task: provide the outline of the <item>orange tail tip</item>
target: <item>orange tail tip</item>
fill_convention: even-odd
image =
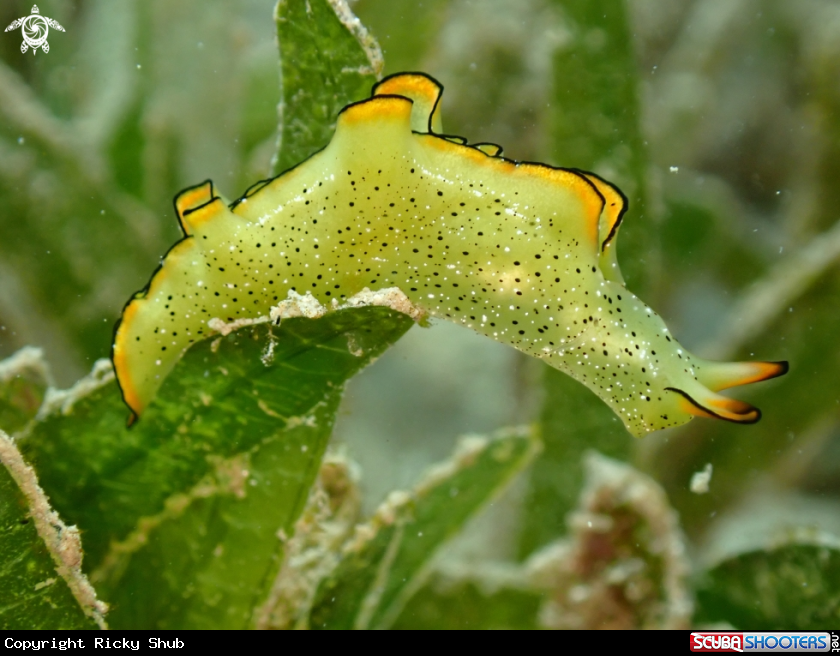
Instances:
[[[714,392],[734,387],[767,380],[781,376],[787,373],[789,369],[788,362],[783,361],[777,362],[749,362],[727,363],[712,362],[706,363],[700,367],[697,373],[698,381]]]
[[[670,387],[665,389],[681,395],[680,406],[684,412],[697,416],[716,418],[736,423],[747,424],[755,423],[761,419],[761,411],[748,403],[716,394],[720,390],[770,379],[783,375],[788,372],[789,367],[787,362],[748,362],[732,363],[704,362],[697,368],[697,380],[701,385],[694,383],[686,390]]]
[[[680,406],[683,411],[695,416],[722,419],[726,421],[743,424],[752,424],[758,422],[762,416],[759,409],[745,402],[721,396],[708,391],[702,395],[692,396],[680,389],[668,387],[667,390],[677,393],[682,397]]]

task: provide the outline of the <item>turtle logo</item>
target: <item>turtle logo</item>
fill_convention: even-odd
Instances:
[[[51,27],[60,31],[65,32],[64,28],[55,20],[47,17],[41,16],[37,5],[33,5],[30,15],[15,20],[4,30],[7,32],[20,28],[22,29],[23,42],[21,45],[21,52],[25,54],[31,46],[34,55],[40,46],[45,53],[49,52],[49,45],[47,41],[47,36]]]

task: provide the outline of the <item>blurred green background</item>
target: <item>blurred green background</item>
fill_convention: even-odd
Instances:
[[[592,170],[621,186],[631,201],[617,248],[628,286],[658,311],[685,346],[704,358],[790,360],[788,376],[737,392],[765,412],[760,424],[744,427],[703,419],[635,441],[601,402],[577,383],[523,355],[451,324],[416,327],[348,386],[334,437],[361,466],[365,508],[374,508],[391,489],[406,487],[424,468],[448,454],[457,435],[538,420],[546,448],[532,469],[455,547],[462,555],[520,559],[567,531],[566,516],[578,497],[582,478],[581,456],[588,447],[633,464],[664,486],[699,563],[776,543],[795,533],[840,536],[840,283],[837,264],[840,254],[840,5],[830,0],[629,0],[592,3],[581,0],[359,0],[350,6],[378,40],[385,55],[385,73],[420,69],[442,81],[445,132],[502,144],[508,157]],[[44,348],[56,383],[66,388],[109,352],[113,325],[128,297],[145,284],[160,258],[179,235],[171,199],[179,189],[210,177],[229,199],[269,173],[277,139],[278,63],[272,0],[43,0],[38,8],[67,29],[49,32],[50,53],[20,54],[20,32],[0,34],[0,359],[29,344]],[[0,25],[30,13],[30,1],[6,0],[0,6]],[[689,479],[709,463],[714,465],[709,494],[692,494]]]

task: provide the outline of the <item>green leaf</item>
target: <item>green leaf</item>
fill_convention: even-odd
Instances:
[[[553,0],[562,11],[571,38],[553,57],[554,96],[551,113],[554,160],[579,168],[594,171],[619,186],[630,200],[630,209],[617,238],[619,259],[630,289],[644,296],[647,276],[655,276],[650,223],[645,220],[645,194],[647,158],[639,125],[639,110],[635,56],[624,0],[594,3],[583,0]],[[574,506],[583,478],[581,455],[588,448],[625,461],[633,454],[634,442],[610,409],[590,391],[559,371],[545,367],[544,380],[545,395],[542,416],[545,449],[532,471],[529,499],[525,507],[520,553],[523,557],[565,532],[564,515]]]
[[[418,69],[418,62],[424,62],[430,52],[436,52],[439,47],[439,34],[441,29],[451,18],[451,0],[427,0],[421,3],[402,3],[389,0],[360,0],[354,4],[354,10],[365,22],[374,34],[383,35],[384,39],[380,39],[386,63],[387,74],[391,74]]]
[[[840,541],[832,540],[795,541],[764,550],[758,550],[740,554],[718,564],[704,574],[696,591],[698,607],[697,622],[726,622],[739,629],[762,630],[822,630],[840,625]]]
[[[430,471],[421,483],[410,492],[393,492],[367,524],[357,527],[356,536],[345,545],[343,557],[333,574],[324,580],[317,591],[310,618],[310,628],[387,628],[393,623],[406,603],[424,580],[424,568],[439,546],[458,531],[473,514],[531,461],[540,446],[534,436],[517,431],[505,431],[489,440],[473,437],[463,439],[453,457]]]
[[[541,416],[544,450],[531,469],[528,495],[524,507],[522,530],[520,541],[520,555],[524,557],[566,532],[566,515],[575,507],[584,478],[583,454],[592,448],[603,454],[621,460],[628,460],[633,453],[634,441],[621,422],[609,408],[587,388],[558,370],[545,366],[543,380],[545,399]]]
[[[326,145],[334,132],[337,115],[344,106],[368,96],[384,65],[378,45],[352,13],[344,0],[279,0],[275,10],[281,65],[282,94],[279,107],[280,129],[278,148],[273,164],[274,175],[278,174],[296,165]]]
[[[266,594],[280,555],[279,529],[290,534],[308,494],[329,436],[344,382],[382,352],[412,324],[407,317],[384,308],[367,307],[330,313],[321,319],[286,319],[280,327],[264,322],[194,346],[185,354],[135,427],[125,429],[126,411],[108,369],[80,385],[94,390],[81,396],[78,391],[55,397],[49,405],[56,409],[34,428],[22,447],[39,469],[44,487],[64,516],[84,529],[92,576],[113,606],[112,627],[243,628],[250,624],[252,609]]]
[[[32,470],[24,462],[10,439],[0,430],[0,591],[0,629],[97,629],[96,621],[87,615],[69,587],[67,576],[75,586],[79,583],[80,574],[77,567],[71,572],[67,564],[58,572],[56,565],[63,557],[59,546],[63,532],[68,548],[63,550],[67,560],[80,553],[74,549],[76,533],[64,526],[49,508]]]
[[[619,255],[623,273],[635,293],[644,295],[646,280],[655,273],[651,268],[651,224],[646,215],[645,199],[647,155],[640,127],[639,93],[637,87],[638,71],[625,0],[611,0],[595,3],[584,0],[554,0],[554,4],[561,8],[571,39],[558,50],[553,59],[554,97],[552,104],[552,134],[555,159],[575,167],[596,172],[618,185],[630,200],[630,210],[618,236]]]
[[[392,627],[394,629],[429,630],[530,630],[540,628],[537,623],[538,613],[544,596],[536,591],[509,587],[485,589],[479,582],[468,580],[451,582],[444,577],[435,577],[412,597]]]

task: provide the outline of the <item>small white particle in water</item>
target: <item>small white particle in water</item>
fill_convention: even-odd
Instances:
[[[138,70],[142,68],[141,64],[137,64],[136,67]]]
[[[21,136],[17,139],[17,143],[22,146],[25,142],[25,138],[22,136]]]
[[[305,453],[306,451],[307,453],[308,449],[307,445],[302,445],[301,448],[301,452]]]
[[[676,173],[679,171],[679,167],[677,166],[670,166],[670,168],[669,169],[671,173]]]
[[[693,494],[704,494],[709,492],[709,485],[713,471],[713,467],[711,463],[707,463],[702,471],[696,472],[693,474],[690,482],[690,489]]]

